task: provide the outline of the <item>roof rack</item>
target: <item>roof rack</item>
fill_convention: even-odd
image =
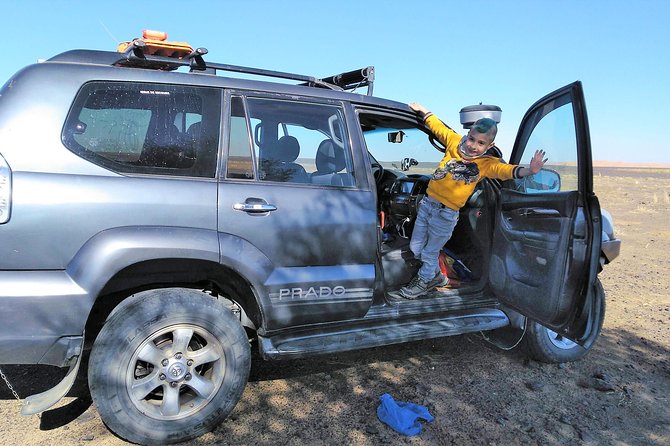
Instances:
[[[373,92],[374,78],[374,67],[370,66],[320,79],[313,76],[249,67],[226,64],[206,62],[203,57],[209,51],[205,48],[196,48],[189,53],[178,57],[169,57],[155,51],[141,39],[136,39],[127,44],[122,52],[112,53],[117,55],[114,61],[104,58],[113,65],[168,70],[174,70],[182,66],[189,66],[190,72],[216,74],[217,70],[292,80],[301,81],[303,85],[341,91],[349,91],[362,87],[367,87],[367,95],[371,96]],[[51,59],[55,61],[65,59],[65,54]],[[71,53],[73,57],[81,57],[80,52],[76,51]]]

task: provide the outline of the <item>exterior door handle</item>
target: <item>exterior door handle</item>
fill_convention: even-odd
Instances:
[[[233,204],[233,209],[236,210],[245,212],[250,213],[263,213],[277,210],[277,207],[275,205],[264,203],[259,203],[237,203]]]

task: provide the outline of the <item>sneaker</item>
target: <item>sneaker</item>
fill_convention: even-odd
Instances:
[[[427,289],[429,291],[439,287],[443,287],[447,285],[449,283],[449,279],[441,272],[438,272],[433,279],[428,282]]]
[[[402,289],[414,286],[418,280],[418,276],[413,276],[411,280],[403,287],[397,290],[388,293],[388,301],[394,304],[400,302],[408,300],[402,293]]]
[[[424,281],[417,275],[405,286],[399,290],[399,294],[405,299],[412,300],[424,295],[429,291],[428,286],[429,282]]]

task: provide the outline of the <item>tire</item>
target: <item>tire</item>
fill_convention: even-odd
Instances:
[[[247,335],[239,322],[223,304],[201,292],[187,289],[171,288],[147,291],[129,298],[111,315],[98,335],[91,351],[88,373],[90,391],[101,418],[112,432],[130,442],[151,445],[177,443],[197,437],[215,428],[233,409],[240,398],[247,382],[250,366],[250,349]]]
[[[600,319],[597,321],[596,336],[594,341],[588,349],[581,346],[553,331],[533,321],[528,321],[528,326],[524,341],[528,352],[532,358],[538,361],[548,363],[560,363],[577,361],[586,355],[595,343],[601,332],[605,315],[605,294],[602,285],[598,279],[596,279],[595,288],[596,298],[601,308]]]

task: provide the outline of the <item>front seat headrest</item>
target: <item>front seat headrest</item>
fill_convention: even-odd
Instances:
[[[344,150],[340,147],[336,145],[332,139],[328,139],[321,142],[317,150],[315,161],[317,171],[321,173],[335,173],[341,171],[346,165],[344,154]]]
[[[285,162],[293,162],[298,158],[300,151],[299,141],[293,136],[284,135],[277,142],[272,153],[269,154],[270,158]]]

